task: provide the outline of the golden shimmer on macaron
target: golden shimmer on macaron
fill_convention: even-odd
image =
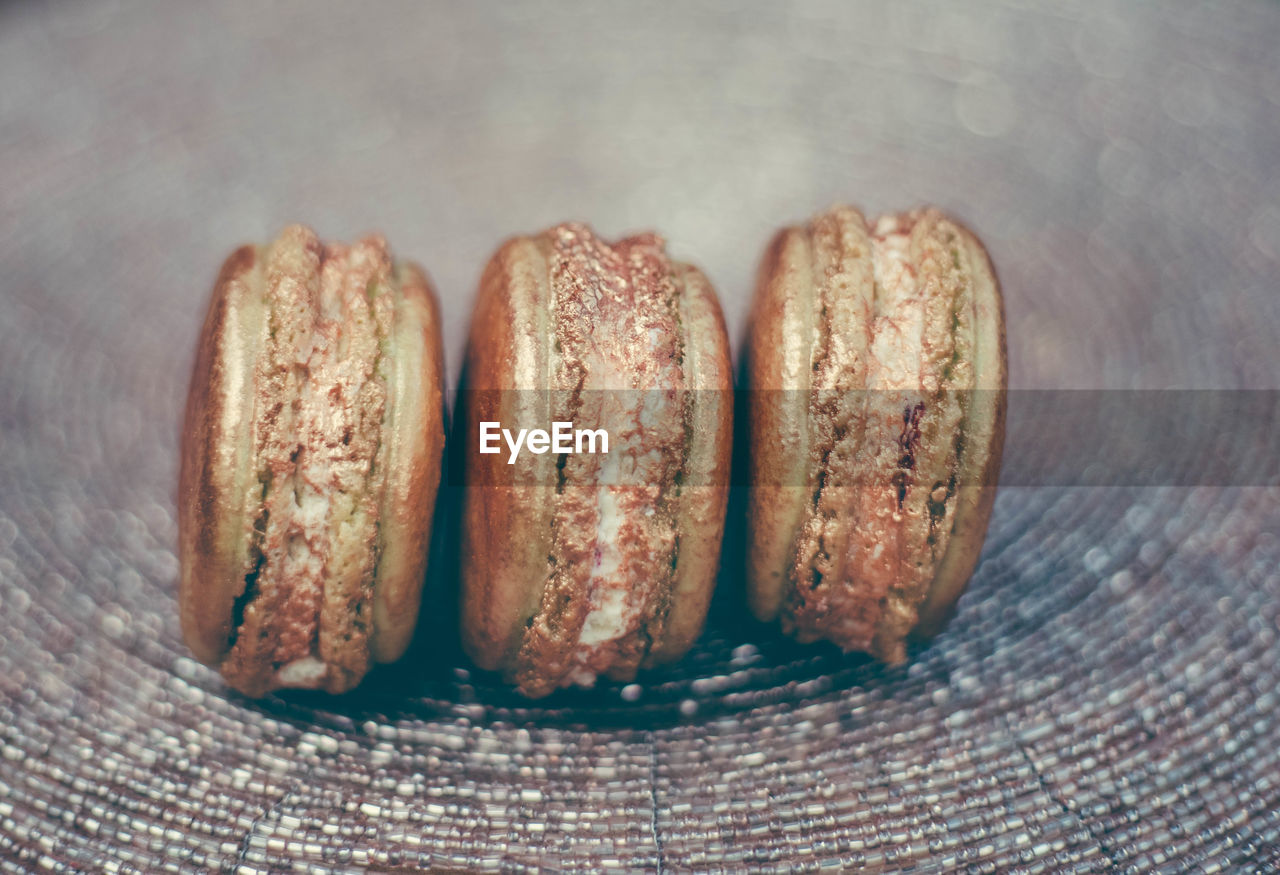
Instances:
[[[184,636],[199,660],[218,667],[229,685],[253,697],[281,687],[319,688],[336,693],[355,687],[374,661],[393,661],[406,649],[416,621],[443,444],[443,375],[438,306],[425,274],[413,264],[394,264],[384,240],[372,236],[352,245],[322,244],[308,228],[291,225],[268,247],[242,247],[227,260],[216,283],[199,344],[184,423],[179,491],[180,611]]]
[[[869,224],[857,210],[837,206],[803,226],[783,229],[773,241],[762,264],[749,327],[747,374],[752,391],[748,587],[752,611],[762,620],[780,619],[783,629],[801,641],[830,640],[846,650],[867,651],[890,663],[903,661],[907,636],[937,632],[976,565],[991,511],[1003,440],[1007,373],[1002,304],[998,285],[984,249],[971,233],[933,208],[886,216]]]
[[[630,680],[643,667],[683,656],[702,628],[717,570],[727,493],[732,409],[730,357],[723,319],[712,287],[696,268],[669,259],[659,236],[641,233],[609,245],[582,224],[563,224],[537,236],[512,238],[497,251],[483,275],[468,348],[466,457],[468,478],[463,535],[463,643],[482,668],[501,671],[528,696],[543,696],[566,684],[590,685],[599,674]],[[480,422],[497,420],[505,426],[546,428],[556,420],[609,431],[609,454],[525,455],[508,466],[506,456],[479,454],[475,446]]]

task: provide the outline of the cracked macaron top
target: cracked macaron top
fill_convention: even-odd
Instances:
[[[731,403],[727,335],[714,293],[699,270],[669,259],[659,236],[643,233],[609,244],[582,224],[563,224],[535,237],[514,238],[502,247],[485,270],[468,348],[468,489],[465,515],[463,641],[478,665],[503,671],[528,696],[544,695],[563,685],[591,685],[599,673],[627,680],[642,666],[678,658],[702,626],[717,563],[727,485]],[[609,433],[609,452],[532,456],[508,466],[505,459],[475,453],[472,445],[480,421],[543,429],[558,421]]]
[[[1002,444],[1006,373],[1001,299],[986,253],[973,235],[933,208],[886,216],[870,223],[852,208],[837,207],[801,227],[784,229],[774,240],[762,267],[749,330],[748,375],[753,390],[749,587],[752,609],[764,621],[780,617],[784,630],[803,641],[823,639],[894,662],[904,659],[906,638],[913,632],[936,630],[971,573],[986,530]]]
[[[199,659],[220,668],[228,684],[254,697],[280,687],[319,688],[339,693],[356,685],[373,662],[396,659],[407,645],[417,609],[443,440],[442,369],[437,304],[421,269],[394,263],[384,240],[372,236],[353,245],[323,244],[310,229],[291,225],[268,247],[243,247],[228,259],[216,285],[201,339],[186,413],[179,501],[182,578],[180,607],[185,637]]]

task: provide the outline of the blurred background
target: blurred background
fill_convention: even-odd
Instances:
[[[445,634],[344,700],[293,694],[254,704],[231,695],[180,644],[174,603],[177,434],[196,334],[219,263],[231,249],[301,220],[331,240],[382,230],[398,254],[424,264],[441,292],[450,380],[457,378],[474,287],[486,259],[504,237],[575,218],[608,235],[653,228],[718,286],[737,350],[757,262],[772,231],[839,201],[876,213],[938,203],[984,239],[1005,285],[1012,386],[1025,389],[1280,389],[1280,7],[1272,2],[655,3],[310,3],[10,2],[0,4],[0,811],[0,868],[409,867],[755,868],[776,865],[995,870],[1280,866],[1279,493],[1273,488],[1012,488],[1000,493],[984,560],[950,630],[896,670],[822,648],[799,648],[747,623],[736,606],[741,562],[729,549],[708,632],[693,654],[671,672],[528,705],[469,667]],[[424,619],[447,630],[451,612]]]

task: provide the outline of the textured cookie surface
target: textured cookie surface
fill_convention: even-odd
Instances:
[[[803,641],[828,639],[848,650],[865,650],[891,662],[903,659],[905,637],[920,625],[922,605],[935,625],[969,576],[984,534],[1002,435],[1004,372],[1003,330],[998,291],[984,252],[972,235],[934,209],[883,217],[871,225],[855,209],[835,208],[802,228],[785,229],[775,240],[763,265],[750,329],[748,370],[753,390],[750,596],[754,612],[763,619],[781,618],[784,629]]]
[[[180,505],[182,580],[180,598],[184,632],[198,658],[220,667],[229,684],[253,696],[278,687],[316,687],[339,693],[357,684],[374,659],[395,658],[407,643],[420,589],[443,436],[438,313],[421,271],[394,267],[384,241],[372,237],[352,246],[322,244],[310,230],[294,225],[263,250],[244,248],[230,258],[214,292],[192,382],[184,431]]]
[[[464,550],[464,643],[482,667],[504,670],[527,695],[542,695],[568,683],[591,684],[599,673],[627,679],[642,665],[680,656],[701,628],[717,562],[724,511],[730,431],[729,365],[725,328],[711,288],[695,269],[669,260],[657,236],[643,233],[608,245],[583,225],[566,224],[533,238],[519,238],[504,245],[485,272],[469,348],[471,407],[469,439],[483,419],[542,427],[555,420],[609,432],[609,454],[572,454],[514,465],[504,485],[499,461],[468,451],[470,480]],[[511,526],[510,540],[530,546],[496,553],[490,549],[497,522]]]

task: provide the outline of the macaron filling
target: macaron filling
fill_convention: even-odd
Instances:
[[[394,293],[389,255],[383,242],[374,238],[353,246],[324,246],[306,228],[288,228],[266,253],[265,293],[269,315],[257,368],[253,415],[254,469],[258,474],[245,500],[253,547],[245,589],[235,606],[232,641],[221,667],[229,682],[254,696],[277,687],[321,687],[337,693],[354,685],[369,666],[370,602],[379,546],[377,524],[385,482],[382,435],[388,397],[386,350],[394,316]]]
[[[608,245],[582,225],[562,225],[550,231],[550,284],[558,354],[551,380],[565,398],[557,417],[608,429],[612,451],[606,456],[575,454],[558,459],[560,481],[555,494],[547,579],[539,609],[530,622],[516,659],[515,678],[527,695],[541,695],[566,684],[591,685],[600,673],[630,678],[662,632],[677,559],[676,515],[677,477],[684,463],[687,400],[683,387],[679,291],[660,237],[642,234]]]

